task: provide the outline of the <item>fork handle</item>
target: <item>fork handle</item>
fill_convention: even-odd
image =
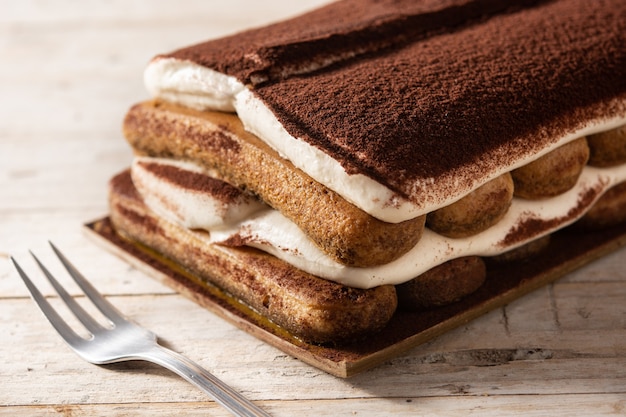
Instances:
[[[199,365],[187,358],[173,351],[159,345],[155,345],[153,349],[137,355],[143,359],[162,366],[174,372],[189,382],[195,385],[203,391],[208,394],[217,402],[237,416],[253,417],[257,416],[270,417],[270,415],[258,407],[246,398],[215,376],[210,373]]]

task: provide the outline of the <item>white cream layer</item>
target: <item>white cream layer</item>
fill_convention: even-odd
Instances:
[[[145,70],[144,79],[148,91],[154,96],[200,110],[236,111],[247,130],[256,135],[304,172],[372,216],[387,222],[395,223],[414,218],[450,204],[466,195],[489,180],[538,158],[559,146],[583,136],[615,128],[626,123],[626,116],[594,122],[562,138],[538,154],[530,154],[510,166],[501,166],[496,170],[486,167],[475,167],[483,176],[471,184],[459,184],[457,175],[442,176],[414,183],[409,193],[412,198],[407,199],[367,176],[359,174],[348,174],[338,162],[317,148],[290,135],[283,127],[272,112],[249,90],[235,78],[188,61],[171,58],[159,58],[152,61]],[[507,148],[493,150],[494,154],[508,154]],[[444,194],[436,190],[447,190]],[[455,189],[456,193],[448,192]]]
[[[171,102],[181,104],[191,108],[202,110],[212,109],[220,111],[232,112],[236,110],[234,106],[234,97],[245,88],[235,77],[229,76],[191,62],[170,58],[157,58],[148,65],[144,72],[144,82],[148,90],[154,97],[158,97]]]
[[[609,168],[585,167],[575,187],[556,197],[534,201],[515,198],[505,217],[494,226],[479,234],[463,239],[446,238],[427,229],[416,246],[396,261],[380,266],[365,268],[348,267],[335,262],[316,247],[296,225],[277,211],[265,206],[244,219],[237,220],[227,219],[218,227],[200,224],[197,220],[211,207],[206,205],[207,194],[177,190],[170,183],[136,168],[138,164],[133,164],[132,173],[133,179],[151,186],[139,190],[147,205],[158,212],[167,211],[171,205],[153,206],[153,202],[163,198],[179,201],[178,206],[184,206],[189,217],[197,219],[190,223],[187,219],[180,219],[179,213],[165,213],[164,217],[185,226],[190,224],[209,231],[211,242],[219,244],[235,236],[243,238],[248,245],[263,250],[304,271],[351,287],[368,288],[386,284],[398,284],[409,280],[444,262],[463,256],[492,256],[505,252],[563,227],[581,217],[588,208],[610,187],[626,180],[626,165]],[[511,245],[503,244],[504,239],[527,219],[549,221],[560,220]],[[587,205],[575,218],[561,219],[577,208],[588,190],[596,190],[595,198],[586,201]],[[182,168],[177,162],[154,158],[151,162],[168,164],[173,163]],[[193,172],[201,172],[201,168],[193,167]],[[160,197],[154,199],[154,192]]]
[[[244,220],[256,212],[267,208],[267,206],[250,195],[240,193],[235,200],[227,203],[208,193],[202,193],[182,187],[170,181],[166,181],[145,167],[145,163],[154,163],[170,166],[193,173],[207,174],[206,170],[192,163],[172,160],[166,160],[144,157],[136,157],[131,166],[131,174],[134,185],[150,209],[160,216],[190,229],[197,229],[216,230]]]

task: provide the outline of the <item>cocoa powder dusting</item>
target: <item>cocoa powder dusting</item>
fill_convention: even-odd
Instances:
[[[508,2],[485,0],[343,0],[286,21],[185,48],[163,56],[189,60],[233,76],[252,87],[259,98],[270,108],[292,136],[305,140],[339,161],[349,173],[362,173],[408,197],[418,182],[455,174],[458,181],[470,183],[486,173],[547,146],[556,138],[579,128],[586,120],[626,115],[626,2],[619,0],[519,0]]]
[[[200,173],[185,170],[175,166],[157,163],[145,162],[138,162],[142,167],[161,179],[181,187],[188,190],[197,191],[208,194],[223,203],[231,203],[242,197],[242,192],[237,188],[225,182]]]
[[[498,15],[482,23],[459,28],[320,72],[296,77],[256,88],[255,92],[272,110],[290,133],[322,149],[340,162],[348,172],[365,174],[399,192],[408,196],[415,181],[439,177],[473,165],[475,171],[488,171],[495,166],[506,166],[510,161],[543,148],[557,138],[580,127],[586,120],[626,114],[626,1],[559,0],[515,13]],[[503,149],[497,158],[488,156],[491,151]]]
[[[138,193],[135,187],[132,182],[130,175],[130,171],[127,169],[112,177],[109,183],[109,189],[113,190],[117,193],[128,198],[134,199],[138,199]]]
[[[230,36],[202,43],[162,55],[192,61],[226,74],[235,76],[245,84],[250,83],[255,84],[279,80],[312,67],[320,67],[339,60],[349,59],[353,56],[377,51],[424,35],[429,32],[452,27],[465,22],[514,8],[524,7],[540,2],[540,0],[512,0],[505,2],[496,0],[343,0],[322,7],[300,16],[268,26],[249,30]]]
[[[542,219],[531,216],[521,221],[511,229],[507,235],[497,244],[503,247],[513,245],[527,239],[528,237],[537,236],[549,230],[559,227],[569,222],[578,218],[585,211],[589,208],[591,204],[598,196],[604,186],[601,184],[596,187],[589,188],[580,194],[577,205],[571,209],[563,216],[550,219]]]

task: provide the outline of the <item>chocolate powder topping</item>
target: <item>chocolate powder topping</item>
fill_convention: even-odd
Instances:
[[[569,210],[564,216],[547,219],[542,219],[536,217],[531,213],[524,219],[514,226],[499,244],[503,247],[513,245],[538,235],[548,230],[557,228],[580,217],[591,205],[598,197],[599,194],[603,192],[604,185],[600,184],[599,186],[589,188],[580,193],[577,205]]]
[[[626,3],[622,0],[568,0],[503,2],[486,0],[380,0],[344,0],[292,20],[177,51],[169,56],[193,61],[250,82],[256,73],[262,83],[252,87],[256,95],[269,107],[291,135],[316,146],[340,162],[348,173],[362,173],[407,197],[416,196],[436,178],[455,176],[454,182],[474,186],[494,176],[494,172],[546,147],[565,134],[582,128],[587,121],[611,117],[626,117]],[[318,68],[314,64],[327,57],[335,57],[333,64],[315,72],[297,73]]]
[[[320,72],[295,77],[256,88],[255,92],[274,113],[292,136],[305,140],[337,159],[349,173],[363,173],[405,195],[415,195],[415,183],[455,172],[465,172],[469,181],[484,172],[492,172],[495,166],[506,166],[522,156],[536,152],[567,133],[583,127],[586,121],[605,117],[626,116],[626,2],[619,0],[606,1],[560,0],[515,13],[496,16],[482,23],[410,43],[399,48]],[[502,150],[498,159],[488,154]]]
[[[150,162],[138,162],[142,167],[163,180],[188,190],[202,192],[208,194],[224,203],[231,203],[236,201],[242,197],[242,191],[235,187],[225,182],[200,173],[182,169],[178,167],[170,165]]]
[[[258,84],[268,81],[276,81],[294,74],[325,66],[332,62],[342,61],[357,55],[374,52],[424,36],[428,33],[447,29],[498,13],[539,3],[541,0],[374,0],[344,0],[322,7],[303,15],[271,25],[246,31],[230,36],[206,42],[163,55],[192,61],[237,78],[244,83]]]

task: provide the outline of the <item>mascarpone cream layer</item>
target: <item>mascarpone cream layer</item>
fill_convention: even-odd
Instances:
[[[248,89],[235,78],[191,62],[172,58],[157,58],[148,65],[144,74],[144,81],[149,92],[155,97],[200,110],[236,111],[246,129],[264,141],[281,155],[317,181],[336,192],[348,201],[374,217],[387,222],[396,223],[417,217],[453,203],[488,181],[538,158],[554,149],[579,137],[615,128],[626,123],[626,116],[591,122],[577,131],[562,137],[539,153],[529,155],[508,165],[499,165],[497,169],[490,172],[483,172],[471,182],[459,183],[460,173],[453,173],[436,178],[427,178],[415,183],[410,198],[406,198],[363,174],[348,174],[340,163],[319,149],[290,135],[284,128],[271,110]],[[494,149],[493,153],[496,160],[498,154],[507,155],[507,149]]]
[[[207,175],[207,172],[195,164],[187,162],[171,160],[161,160],[143,157],[138,157],[133,160],[131,168],[131,174],[134,185],[141,195],[146,205],[154,212],[164,218],[190,229],[218,230],[245,220],[258,211],[267,210],[268,206],[252,196],[241,192],[233,187],[229,186],[232,190],[227,197],[218,198],[214,189],[212,193],[207,190],[193,190],[167,178],[168,174],[160,175],[150,171],[148,167],[152,164],[173,168],[178,171],[193,174]]]
[[[133,180],[148,206],[162,216],[185,227],[209,230],[211,243],[226,244],[233,241],[263,250],[292,265],[311,274],[352,287],[369,288],[387,284],[399,284],[407,281],[438,265],[455,258],[474,255],[483,256],[494,256],[515,248],[540,237],[551,233],[577,220],[611,187],[626,180],[626,165],[608,168],[585,167],[575,187],[560,195],[549,199],[535,200],[514,199],[508,212],[500,222],[483,232],[467,238],[459,239],[448,238],[427,229],[416,246],[396,261],[380,266],[364,268],[350,267],[335,262],[318,249],[295,224],[276,211],[265,205],[242,209],[228,208],[242,214],[228,217],[223,210],[217,214],[209,213],[216,205],[222,207],[223,201],[207,204],[210,195],[175,185],[170,181],[141,168],[141,162],[171,165],[198,173],[211,174],[192,164],[156,158],[138,158],[132,167]],[[524,230],[526,225],[533,223],[532,230]],[[198,220],[206,217],[212,220],[205,223]],[[246,204],[243,198],[241,203],[234,204]]]

